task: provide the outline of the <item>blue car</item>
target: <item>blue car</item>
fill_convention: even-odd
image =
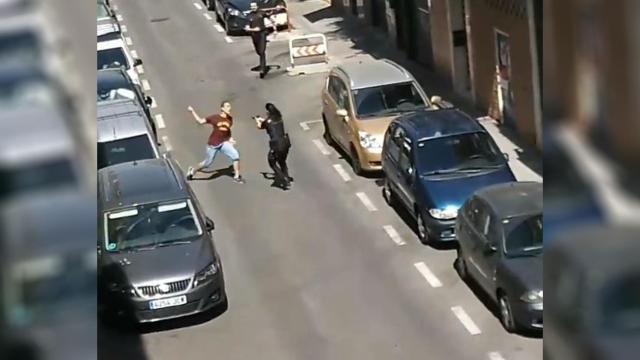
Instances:
[[[456,109],[435,110],[422,111],[399,117],[391,123],[385,134],[382,155],[382,163],[385,180],[383,194],[389,205],[402,204],[414,217],[417,224],[417,232],[421,242],[427,244],[452,241],[456,239],[454,229],[458,210],[475,191],[490,185],[517,181],[508,165],[506,155],[501,153],[498,147],[487,131],[474,119]]]

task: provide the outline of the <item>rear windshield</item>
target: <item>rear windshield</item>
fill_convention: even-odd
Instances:
[[[126,162],[129,162],[137,160],[152,159],[156,157],[148,136],[144,135],[140,135],[134,137],[107,142],[98,143],[98,169]]]
[[[41,58],[41,49],[42,47],[38,38],[35,33],[29,32],[21,32],[23,33],[0,34],[0,63],[4,64],[15,63],[13,64],[34,63],[38,63]]]
[[[353,94],[357,113],[360,118],[372,117],[389,115],[423,109],[426,105],[415,85],[411,82],[408,82],[353,90]]]
[[[125,54],[123,48],[115,48],[111,49],[98,50],[97,54],[97,70],[103,69],[123,67],[129,70],[130,66],[128,62]]]
[[[4,169],[0,168],[0,198],[26,192],[42,189],[46,189],[63,185],[72,185],[76,183],[76,175],[72,163],[68,158],[51,160],[45,163],[31,164],[25,164],[25,166],[17,169]]]

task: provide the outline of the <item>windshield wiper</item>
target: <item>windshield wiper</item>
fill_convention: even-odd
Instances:
[[[499,168],[503,166],[502,164],[495,164],[491,165],[483,165],[471,166],[467,166],[459,168],[460,171],[479,171],[489,169],[495,169]]]
[[[157,247],[162,247],[176,245],[180,245],[189,244],[193,241],[185,240],[180,240],[178,241],[171,241],[161,242],[157,244]]]
[[[444,174],[450,174],[455,173],[461,171],[461,169],[459,168],[453,168],[449,169],[442,169],[430,171],[423,174],[423,176],[439,175]]]

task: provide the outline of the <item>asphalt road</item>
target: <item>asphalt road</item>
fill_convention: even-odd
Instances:
[[[202,175],[191,183],[209,216],[216,221],[215,241],[223,260],[229,303],[227,311],[145,328],[141,333],[106,330],[99,335],[103,359],[289,359],[485,359],[530,360],[542,358],[542,339],[506,334],[495,317],[453,270],[454,251],[433,249],[420,244],[407,222],[384,203],[377,179],[355,177],[344,158],[322,141],[322,124],[311,121],[305,129],[298,123],[320,119],[320,91],[323,74],[295,78],[275,71],[262,81],[248,69],[258,63],[248,38],[227,38],[192,0],[114,0],[134,49],[144,62],[142,78],[148,81],[148,93],[156,99],[155,115],[163,115],[159,131],[165,150],[170,150],[183,169],[201,160],[210,127],[199,127],[185,111],[190,104],[202,115],[216,112],[222,99],[232,100],[235,117],[233,136],[238,142],[246,184],[240,186],[221,173]],[[273,102],[282,110],[293,144],[289,162],[296,185],[288,192],[273,188],[261,173],[270,171],[266,162],[267,135],[257,130],[251,116],[264,112],[264,102]],[[287,41],[269,43],[269,62],[287,66]],[[220,155],[213,168],[227,168],[226,159]]]

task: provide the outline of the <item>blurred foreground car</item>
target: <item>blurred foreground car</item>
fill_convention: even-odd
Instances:
[[[100,299],[102,312],[107,318],[124,317],[140,322],[150,322],[197,314],[227,302],[221,261],[214,245],[212,234],[215,225],[205,214],[181,171],[173,161],[165,159],[154,159],[116,165],[100,170],[98,174],[99,221],[98,232]]]
[[[425,244],[451,241],[455,241],[455,222],[460,206],[478,189],[495,184],[516,181],[514,176],[505,158],[492,138],[476,120],[458,110],[452,109],[422,111],[399,117],[392,122],[385,135],[382,153],[382,166],[385,176],[383,195],[388,204],[392,206],[398,203],[405,207],[416,220],[418,233],[421,242]]]
[[[64,121],[54,109],[47,107],[20,107],[0,112],[0,199],[37,191],[48,191],[52,188],[65,187],[79,188],[84,176],[77,154],[77,147]]]
[[[96,204],[95,196],[79,194],[76,189],[52,190],[47,192],[25,196],[3,204],[0,217],[2,228],[4,273],[3,310],[11,336],[31,344],[40,355],[36,359],[49,360],[87,360],[96,358],[96,314],[97,261],[94,247],[87,240],[95,236],[96,226],[95,210]]]
[[[513,183],[494,185],[477,191],[465,204],[459,213],[456,224],[456,232],[459,245],[455,266],[461,277],[466,280],[471,279],[480,286],[499,307],[500,320],[507,331],[514,332],[521,329],[532,330],[541,330],[543,326],[543,256],[542,233],[543,187],[541,183],[531,182],[513,182]]]
[[[41,67],[55,73],[61,69],[61,56],[64,52],[63,46],[65,43],[55,37],[53,32],[43,27],[43,18],[31,12],[27,12],[16,16],[10,16],[0,19],[0,64],[4,65],[11,64],[26,64]]]
[[[640,352],[640,263],[638,259],[640,252],[640,244],[638,237],[640,227],[635,226],[624,228],[589,227],[569,233],[565,233],[546,249],[545,274],[544,282],[547,294],[547,307],[545,311],[546,331],[544,342],[545,360],[622,360],[637,359]]]

